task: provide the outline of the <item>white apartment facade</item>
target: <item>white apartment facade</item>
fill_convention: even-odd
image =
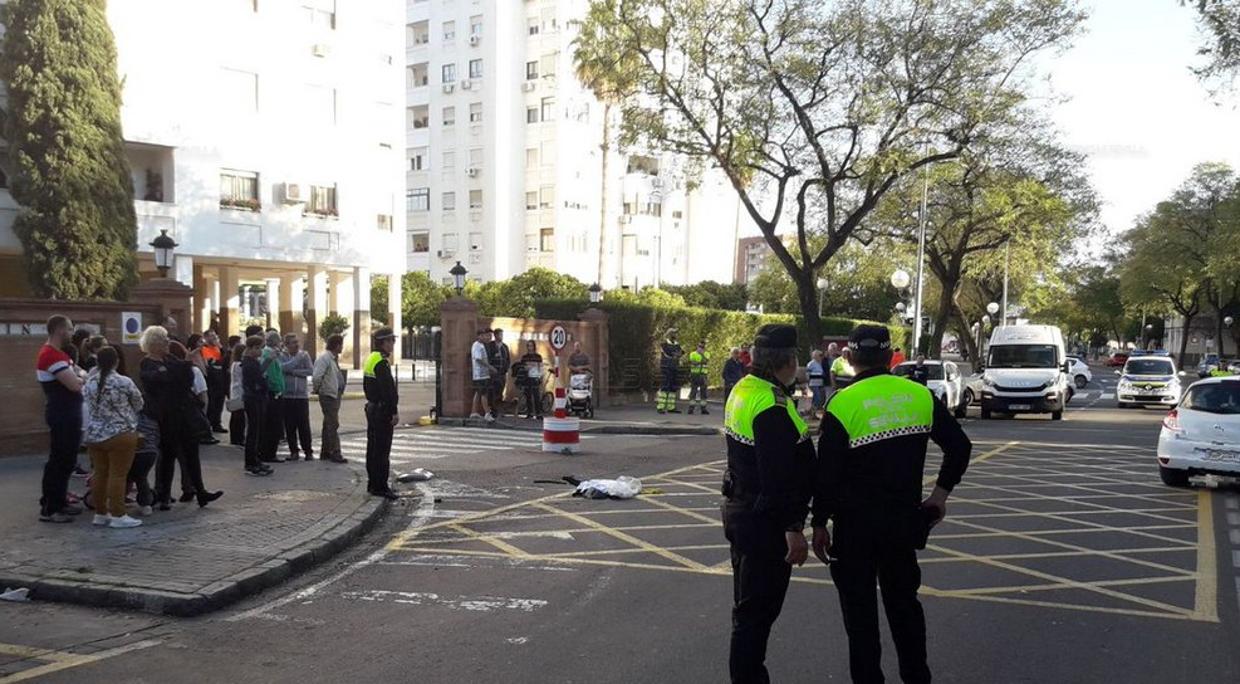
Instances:
[[[195,289],[196,330],[216,323],[222,333],[236,333],[256,315],[254,292],[261,292],[270,315],[264,321],[288,331],[309,333],[330,312],[351,320],[346,360],[368,348],[371,275],[390,275],[392,311],[399,330],[400,276],[405,270],[402,153],[402,63],[404,15],[402,0],[213,0],[130,0],[108,3],[108,19],[116,39],[123,99],[122,124],[135,185],[140,270],[144,278],[156,274],[149,244],[163,229],[179,243],[173,276]],[[13,259],[22,250],[11,228],[17,208],[6,191],[0,191],[0,259]]]
[[[729,281],[739,205],[731,189],[713,178],[691,193],[686,191],[683,166],[673,155],[611,152],[608,166],[607,215],[601,218],[603,105],[573,75],[572,42],[589,0],[407,0],[406,48],[406,193],[408,270],[427,272],[433,279],[450,282],[449,270],[459,261],[476,280],[505,279],[538,265],[611,288],[694,282],[708,278]],[[613,133],[619,122],[613,113]]]

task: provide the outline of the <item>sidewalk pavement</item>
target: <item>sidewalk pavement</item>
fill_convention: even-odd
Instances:
[[[206,613],[279,583],[341,551],[374,524],[385,509],[386,501],[365,492],[363,463],[340,465],[321,461],[275,464],[275,474],[259,478],[243,475],[241,449],[222,445],[202,448],[204,478],[209,488],[224,490],[225,496],[201,510],[196,503],[174,503],[171,512],[156,511],[139,527],[125,530],[93,526],[89,508],[68,525],[38,522],[38,500],[44,457],[0,458],[0,497],[9,502],[0,513],[0,588],[28,587],[32,599],[134,609],[183,616]],[[69,489],[80,495],[85,491],[85,480],[74,478]],[[179,479],[173,491],[179,493]]]
[[[681,413],[657,414],[654,401],[630,403],[596,408],[594,419],[581,418],[581,433],[586,434],[675,435],[713,435],[722,434],[722,404],[714,401],[709,402],[707,415],[687,414],[687,405],[681,403]],[[493,426],[498,428],[531,431],[542,431],[541,421],[516,417],[509,414],[500,416]],[[478,419],[441,418],[439,424],[458,426],[487,426],[486,421]]]

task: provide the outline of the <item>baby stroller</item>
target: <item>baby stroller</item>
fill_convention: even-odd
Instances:
[[[567,410],[574,416],[590,418],[594,418],[594,410],[592,396],[593,375],[589,372],[573,374],[570,378],[570,384],[567,394]]]

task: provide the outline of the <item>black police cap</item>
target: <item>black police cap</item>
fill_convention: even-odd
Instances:
[[[754,340],[754,346],[764,348],[797,348],[797,331],[794,326],[783,324],[767,324],[760,328]]]
[[[397,336],[390,327],[381,327],[372,333],[372,339],[375,341],[380,341],[389,339],[393,339]]]
[[[849,336],[848,347],[853,350],[862,349],[872,349],[887,350],[891,348],[890,331],[885,326],[867,325],[862,324],[856,327]]]

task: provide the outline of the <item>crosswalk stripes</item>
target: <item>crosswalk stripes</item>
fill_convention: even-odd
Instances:
[[[435,427],[395,432],[390,459],[395,463],[423,460],[435,460],[464,455],[499,451],[541,449],[542,438],[541,433],[481,428],[449,428]],[[342,453],[348,458],[365,459],[366,439],[365,434],[356,434],[341,438]],[[582,440],[591,438],[583,435]]]

